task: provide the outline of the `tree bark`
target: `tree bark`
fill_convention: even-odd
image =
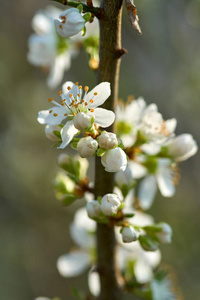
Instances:
[[[121,48],[121,24],[122,4],[122,0],[103,0],[101,4],[101,8],[99,16],[100,26],[100,61],[97,79],[98,83],[105,81],[111,82],[111,95],[108,100],[104,103],[103,107],[113,111],[115,107],[118,96],[118,91],[119,73],[121,57],[123,51]],[[100,275],[101,289],[101,293],[98,299],[101,300],[122,300],[122,291],[118,281],[115,253],[116,244],[115,237],[114,228],[103,224],[97,224],[97,243],[98,265],[97,269]],[[112,193],[114,185],[114,174],[112,173],[105,172],[104,168],[99,157],[96,157],[95,178],[95,197],[102,196],[108,193]],[[113,132],[114,130],[114,123],[106,130]]]

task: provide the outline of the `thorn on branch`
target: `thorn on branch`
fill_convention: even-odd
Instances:
[[[121,56],[122,56],[128,52],[125,48],[120,48],[122,49],[117,49],[116,52],[116,56],[117,58],[121,58]]]

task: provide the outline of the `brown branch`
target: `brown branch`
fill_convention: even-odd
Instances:
[[[118,89],[119,73],[121,57],[124,52],[121,47],[121,24],[122,4],[122,0],[102,0],[101,7],[101,12],[99,16],[100,26],[100,61],[98,73],[98,83],[105,81],[111,82],[111,95],[108,100],[104,103],[103,107],[110,110],[114,110],[118,96]],[[97,229],[97,241],[98,263],[97,269],[99,271],[101,286],[101,293],[98,299],[101,300],[122,300],[122,291],[119,282],[119,278],[116,264],[115,253],[116,245],[114,227],[109,227],[103,224],[98,224]],[[112,173],[105,172],[99,157],[96,157],[95,184],[95,197],[102,196],[108,193],[112,193],[114,185],[114,174]],[[106,130],[114,132],[114,125],[112,125]]]

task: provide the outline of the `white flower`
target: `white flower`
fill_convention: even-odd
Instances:
[[[87,212],[89,217],[92,218],[98,218],[101,211],[101,207],[99,203],[97,202],[99,201],[94,200],[92,201],[87,202],[86,207]]]
[[[77,146],[77,150],[80,156],[83,157],[87,158],[93,156],[96,151],[98,147],[98,145],[97,141],[90,136],[86,136],[88,137],[81,138],[78,143]]]
[[[117,147],[116,148],[109,150],[108,149],[105,153],[101,158],[101,162],[107,172],[117,172],[121,170],[124,171],[126,168],[127,162],[127,158],[125,153],[121,148]]]
[[[62,149],[66,147],[70,143],[74,136],[74,135],[78,133],[78,129],[75,128],[74,123],[74,117],[80,112],[84,113],[95,118],[94,123],[102,127],[108,127],[113,123],[115,118],[115,114],[111,111],[101,108],[96,108],[103,104],[110,95],[111,92],[110,87],[110,83],[106,82],[102,82],[89,92],[87,85],[85,88],[85,93],[82,98],[82,86],[78,86],[78,83],[74,84],[74,83],[67,81],[63,86],[63,92],[58,92],[61,97],[61,104],[58,103],[51,98],[50,97],[49,101],[56,105],[48,110],[40,111],[38,115],[38,122],[42,124],[55,125],[59,125],[63,120],[67,119],[67,122],[61,130],[61,134],[62,142],[59,148]]]
[[[110,216],[117,213],[118,208],[121,206],[121,202],[116,194],[107,194],[103,196],[101,200],[101,210],[106,216]]]
[[[126,226],[128,227],[123,227],[121,234],[122,234],[122,238],[124,243],[129,243],[137,240],[138,236],[138,232],[131,226]]]
[[[146,103],[144,99],[143,98],[139,98],[136,100],[134,100],[129,104],[125,106],[117,106],[116,111],[116,124],[117,132],[122,140],[123,143],[125,147],[130,147],[135,143],[137,135],[138,127],[141,117],[146,107]]]
[[[144,114],[144,115],[141,121],[140,127],[140,131],[142,134],[147,140],[149,142],[153,141],[153,142],[161,144],[168,140],[173,134],[177,124],[176,119],[172,119],[165,121],[164,121],[162,116],[159,112],[155,111],[149,111]]]
[[[55,135],[54,132],[55,131],[56,131],[60,132],[61,128],[59,125],[46,125],[45,128],[45,134],[48,139],[52,141],[60,141],[60,138]]]
[[[191,134],[181,134],[173,139],[166,145],[168,150],[168,154],[174,158],[177,162],[183,161],[196,154],[198,147],[196,142],[193,138]]]
[[[54,28],[53,19],[58,16],[61,11],[54,7],[48,6],[45,10],[41,10],[37,12],[32,21],[32,26],[35,32],[36,33],[31,35],[28,41],[28,45],[29,51],[27,57],[28,60],[31,64],[45,68],[49,69],[49,74],[47,80],[47,85],[51,88],[55,88],[61,81],[63,77],[64,71],[69,69],[71,64],[71,60],[72,52],[69,46],[65,40],[62,41],[62,45],[60,45],[60,40]]]
[[[158,228],[161,230],[158,232],[156,232],[156,235],[159,240],[159,242],[164,243],[171,243],[172,233],[172,229],[170,225],[166,223],[161,223],[157,224],[156,228]]]
[[[77,8],[70,8],[60,14],[59,18],[61,19],[59,20],[55,20],[54,22],[57,33],[62,37],[70,37],[75,35],[81,31],[85,25],[85,20],[82,16]]]
[[[114,133],[103,131],[105,132],[102,132],[98,139],[99,147],[105,149],[107,149],[108,150],[113,148],[118,145],[118,141],[116,135]]]
[[[139,202],[142,209],[146,210],[150,208],[152,204],[158,187],[163,197],[172,197],[175,193],[174,176],[175,174],[171,166],[171,160],[166,158],[159,158],[157,161],[157,165],[155,174],[150,174],[145,177],[141,182],[139,187],[138,196]]]
[[[95,223],[92,219],[88,218],[87,213],[85,207],[77,210],[73,222],[70,227],[70,234],[72,238],[79,248],[58,258],[57,263],[57,267],[60,274],[65,277],[72,277],[77,276],[81,274],[90,266],[92,262],[91,251],[95,244],[95,236],[91,233],[95,231]]]

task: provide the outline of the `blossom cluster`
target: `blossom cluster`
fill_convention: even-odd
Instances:
[[[97,69],[99,60],[98,56],[99,26],[96,17],[93,22],[88,26],[88,30],[84,32],[84,37],[79,32],[85,27],[85,23],[89,20],[91,16],[87,14],[82,16],[79,9],[75,8],[69,8],[64,12],[52,6],[48,6],[43,10],[38,11],[33,18],[32,23],[32,27],[35,33],[31,34],[28,40],[28,51],[27,58],[30,64],[40,67],[46,72],[48,72],[47,82],[48,88],[56,88],[62,81],[65,71],[69,70],[71,66],[71,60],[77,56],[80,51],[81,47],[83,47],[89,56],[89,65],[91,69]]]
[[[111,94],[110,83],[106,82],[102,82],[89,92],[88,86],[83,87],[76,82],[75,83],[68,81],[63,86],[62,91],[58,92],[61,98],[60,104],[50,97],[49,102],[54,104],[55,106],[47,110],[40,111],[38,115],[38,122],[42,124],[47,124],[46,131],[49,138],[55,140],[57,138],[61,143],[58,148],[63,149],[71,143],[71,146],[76,149],[81,157],[86,158],[96,155],[101,156],[101,161],[107,172],[116,172],[120,170],[124,171],[127,164],[127,160],[125,152],[121,149],[116,134],[100,130],[100,127],[103,128],[109,127],[115,120],[115,116],[114,112],[98,107],[104,103]],[[80,133],[84,137],[79,138]],[[61,124],[64,120],[65,124]]]

